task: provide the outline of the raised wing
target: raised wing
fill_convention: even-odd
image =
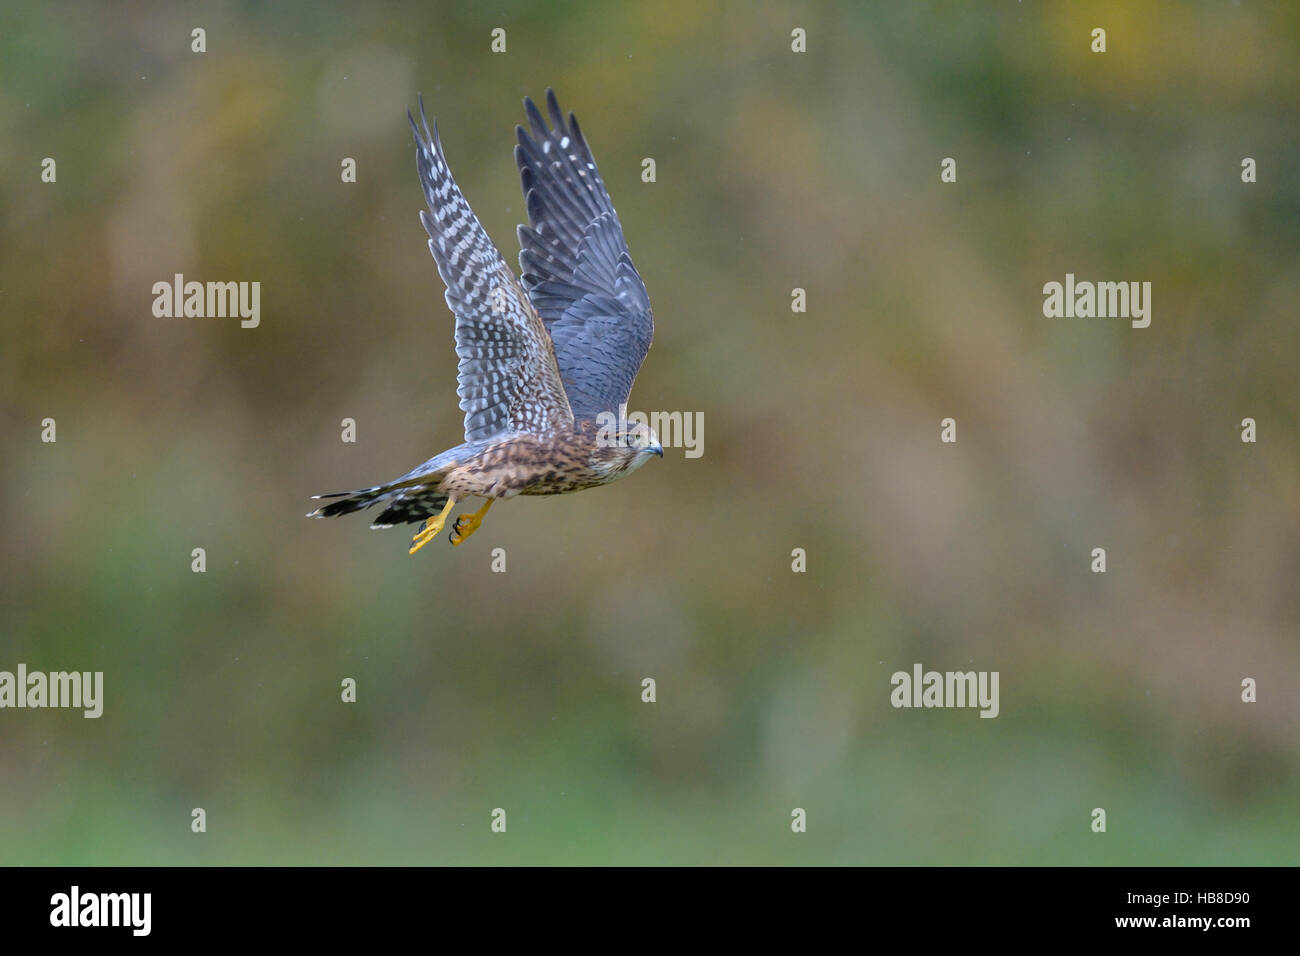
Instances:
[[[530,225],[518,227],[522,282],[552,338],[557,363],[575,418],[593,418],[602,411],[615,411],[628,400],[633,381],[652,343],[653,321],[646,289],[630,258],[617,215],[573,113],[566,121],[550,88],[545,99],[552,126],[549,130],[532,99],[523,100],[533,135],[518,126],[516,153]]]
[[[428,245],[447,289],[446,300],[454,314],[460,407],[465,412],[464,429],[466,442],[480,441],[504,432],[518,431],[545,434],[572,429],[573,416],[556,364],[552,343],[543,323],[520,284],[491,241],[451,175],[436,132],[431,133],[420,100],[422,131],[408,112],[417,142],[417,170],[429,209],[419,214],[429,238]]]

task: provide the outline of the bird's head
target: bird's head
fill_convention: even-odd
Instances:
[[[647,425],[635,422],[627,422],[611,435],[607,435],[598,441],[597,452],[592,461],[594,468],[609,475],[611,479],[630,472],[638,468],[653,456],[663,457],[663,448],[655,431]]]
[[[633,422],[627,424],[625,429],[620,435],[620,443],[628,449],[635,457],[639,459],[638,464],[643,463],[651,456],[663,457],[663,448],[655,431],[647,425]]]

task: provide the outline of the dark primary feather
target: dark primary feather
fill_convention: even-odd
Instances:
[[[630,258],[620,224],[590,150],[572,112],[566,120],[552,90],[546,90],[550,129],[531,98],[523,101],[532,133],[517,126],[518,143],[515,152],[530,225],[519,227],[521,279],[553,340],[557,365],[575,418],[592,418],[602,411],[616,411],[628,398],[634,380],[653,338],[653,321],[646,289]]]

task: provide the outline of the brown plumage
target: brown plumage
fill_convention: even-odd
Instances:
[[[553,92],[547,90],[549,128],[531,99],[523,101],[532,133],[519,126],[516,152],[530,224],[519,227],[521,279],[514,275],[491,242],[450,173],[435,128],[431,133],[420,102],[422,129],[410,118],[417,142],[417,169],[428,207],[420,216],[454,316],[460,404],[465,414],[465,443],[438,455],[392,482],[358,491],[316,496],[335,499],[308,516],[325,517],[352,513],[382,502],[388,505],[372,527],[425,521],[410,550],[412,554],[439,533],[454,504],[470,495],[488,499],[479,512],[458,518],[449,540],[458,545],[474,532],[494,500],[521,495],[561,494],[606,484],[630,473],[663,449],[651,428],[621,421],[631,387],[653,337],[653,322],[646,290],[627,252],[620,224],[575,116],[563,117]]]

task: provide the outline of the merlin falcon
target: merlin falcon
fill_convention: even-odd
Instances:
[[[495,500],[521,495],[561,494],[607,484],[630,473],[664,450],[652,428],[624,420],[632,383],[652,343],[653,321],[647,291],[629,255],[618,218],[573,112],[566,118],[549,88],[546,97],[549,126],[532,100],[523,100],[530,130],[518,126],[516,152],[529,223],[518,227],[521,274],[517,279],[491,241],[450,173],[435,125],[431,132],[420,100],[420,126],[407,112],[417,142],[417,169],[428,209],[419,213],[455,319],[459,404],[464,413],[464,441],[390,482],[361,490],[314,496],[329,501],[308,517],[333,517],[384,504],[372,528],[423,522],[409,550],[412,555],[439,534],[455,505],[470,497],[486,499],[479,510],[456,518],[448,540],[458,546],[474,533]]]

